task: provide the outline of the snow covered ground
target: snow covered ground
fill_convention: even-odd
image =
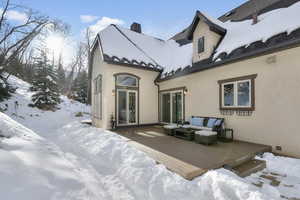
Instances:
[[[271,154],[265,154],[262,159],[267,160],[267,169],[243,179],[224,169],[214,170],[192,181],[188,181],[166,169],[163,165],[156,164],[156,162],[141,152],[128,145],[125,138],[111,132],[81,124],[80,121],[88,117],[89,107],[69,100],[63,97],[64,101],[60,106],[61,109],[55,112],[42,111],[27,106],[30,101],[31,94],[28,90],[28,84],[12,76],[11,83],[19,88],[10,100],[0,103],[1,108],[6,108],[5,104],[9,104],[5,114],[0,112],[0,140],[0,193],[1,199],[43,200],[78,199],[87,199],[92,200],[106,199],[110,200],[129,199],[189,199],[229,199],[300,199],[300,160],[275,156]],[[79,112],[83,112],[82,118],[74,116]],[[19,106],[15,109],[15,101],[19,101]]]

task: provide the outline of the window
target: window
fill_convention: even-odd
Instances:
[[[182,122],[184,119],[184,97],[185,99],[184,93],[185,87],[181,87],[183,88],[175,88],[167,90],[164,90],[160,91],[160,101],[159,103],[160,121],[164,123],[175,123]]]
[[[103,76],[99,75],[94,79],[94,105],[95,111],[94,110],[95,114],[94,112],[95,117],[96,117],[100,119],[102,118],[102,77]]]
[[[97,94],[101,92],[102,88],[102,77],[103,76],[99,75],[94,79],[94,90],[95,94]]]
[[[132,87],[136,87],[138,86],[137,82],[138,84],[137,78],[129,75],[118,75],[117,78],[117,86],[123,86]]]
[[[257,75],[255,74],[256,75],[251,75],[247,76],[224,80],[219,81],[220,89],[220,109],[239,110],[254,110],[254,99],[254,79],[255,79]]]
[[[202,37],[198,39],[198,53],[200,53],[204,52],[204,37]]]

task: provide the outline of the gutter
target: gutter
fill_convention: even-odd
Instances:
[[[154,83],[157,87],[158,92],[157,90],[158,96],[158,123],[160,123],[160,98],[159,94],[160,90],[160,85],[158,83],[159,78],[160,80],[161,75],[163,72],[164,71],[160,71],[160,72],[154,81]]]
[[[194,73],[206,70],[212,69],[218,67],[222,67],[226,65],[238,62],[245,60],[262,56],[293,48],[299,47],[300,45],[300,38],[297,39],[293,40],[292,40],[279,44],[269,47],[261,49],[247,53],[221,61],[217,62],[213,62],[209,64],[197,65],[193,64],[193,66],[189,68],[183,69],[183,70],[178,72],[178,73],[171,76],[156,80],[157,82],[161,82],[169,80],[183,76]]]

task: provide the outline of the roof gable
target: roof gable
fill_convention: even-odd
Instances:
[[[192,23],[189,29],[187,36],[189,40],[192,40],[193,34],[200,20],[207,24],[209,26],[210,30],[220,35],[225,35],[226,33],[226,29],[223,27],[221,22],[215,19],[211,18],[208,16],[204,14],[199,11],[197,11]]]
[[[98,34],[102,48],[105,61],[113,62],[118,62],[120,63],[125,62],[128,64],[133,64],[137,66],[142,66],[163,69],[168,72],[182,67],[182,68],[192,64],[192,44],[189,44],[181,46],[173,40],[169,40],[165,41],[154,37],[148,36],[144,34],[134,32],[129,29],[123,28],[115,25],[111,25],[103,30]]]

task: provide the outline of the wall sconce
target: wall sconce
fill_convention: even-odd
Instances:
[[[112,90],[112,96],[115,96],[115,90]]]
[[[184,94],[187,95],[188,91],[188,89],[186,87],[184,90]]]

